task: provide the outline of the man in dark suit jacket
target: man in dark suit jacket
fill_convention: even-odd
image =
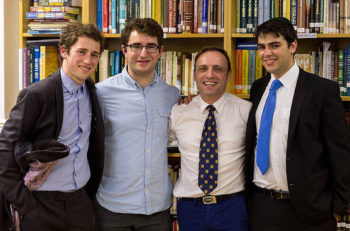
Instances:
[[[270,74],[254,82],[251,89],[250,98],[253,104],[248,120],[246,142],[247,153],[245,166],[246,182],[246,187],[249,192],[248,203],[250,226],[253,231],[296,231],[311,230],[326,231],[336,230],[336,216],[343,215],[350,200],[350,141],[349,132],[341,99],[339,95],[339,88],[337,83],[306,72],[299,68],[295,63],[294,56],[297,46],[297,36],[292,24],[286,18],[274,18],[258,26],[256,33],[258,44],[259,56],[265,68]],[[276,93],[276,102],[272,102],[274,97],[270,86],[279,80],[281,84]],[[267,115],[272,112],[272,121],[268,122]]]
[[[97,28],[93,24],[85,25],[78,23],[69,25],[63,29],[60,38],[59,49],[62,60],[62,67],[57,71],[47,78],[24,89],[20,92],[16,104],[12,110],[9,118],[2,129],[0,137],[0,188],[5,199],[19,214],[22,231],[31,230],[92,230],[93,211],[89,197],[93,198],[97,191],[103,171],[104,141],[104,130],[101,111],[93,82],[89,76],[96,69],[103,46],[103,38]],[[31,193],[25,186],[21,173],[14,156],[14,147],[16,142],[24,140],[33,142],[47,138],[53,138],[69,147],[71,151],[67,157],[59,159],[46,180],[41,187]]]

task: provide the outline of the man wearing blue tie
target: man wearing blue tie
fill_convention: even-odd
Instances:
[[[258,42],[259,57],[266,70],[269,74],[254,82],[251,89],[250,99],[253,104],[249,117],[247,127],[246,143],[245,180],[248,198],[249,223],[252,231],[325,231],[336,230],[336,218],[345,213],[346,207],[350,200],[350,136],[341,99],[339,95],[339,88],[337,83],[306,72],[297,66],[294,59],[294,54],[297,48],[297,35],[291,22],[284,18],[274,18],[258,26],[255,35]]]
[[[246,125],[251,103],[225,92],[227,82],[231,75],[230,61],[226,52],[218,47],[205,48],[196,55],[195,61],[194,76],[199,92],[199,96],[194,97],[190,104],[174,105],[171,112],[169,123],[169,140],[178,140],[178,146],[181,153],[181,173],[174,189],[174,195],[179,198],[177,210],[178,223],[181,231],[248,231],[248,225],[246,203],[243,192],[244,188],[243,165],[245,149],[244,145]]]

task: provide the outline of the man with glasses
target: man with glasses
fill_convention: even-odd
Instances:
[[[105,165],[103,177],[94,203],[96,219],[95,230],[104,231],[135,230],[140,231],[153,230],[162,231],[171,230],[171,223],[169,210],[172,199],[172,184],[168,176],[167,161],[167,151],[166,146],[168,138],[167,129],[168,120],[172,106],[179,101],[179,93],[176,87],[168,85],[159,77],[155,71],[156,64],[163,50],[163,30],[155,20],[147,19],[135,19],[128,23],[121,36],[122,45],[121,47],[127,64],[121,73],[97,84],[97,92],[101,106],[106,130],[105,141]]]

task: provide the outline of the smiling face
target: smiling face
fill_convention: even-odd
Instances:
[[[289,47],[287,42],[281,34],[278,38],[273,33],[269,33],[263,35],[263,34],[258,37],[258,41],[259,57],[263,65],[268,72],[274,74],[275,78],[279,78],[285,74],[294,64],[294,59],[293,54],[295,53],[297,46],[297,42],[295,41],[291,43]]]
[[[227,61],[224,55],[217,51],[207,51],[200,56],[197,61],[195,69],[194,76],[201,97],[206,103],[211,104],[215,103],[224,93],[226,88],[227,83],[231,74],[231,71],[228,71],[228,66]]]
[[[60,52],[63,59],[62,67],[64,72],[75,82],[80,85],[89,77],[91,73],[95,71],[99,60],[100,52],[100,43],[90,38],[86,37],[79,37],[76,43],[71,47],[69,52],[65,46],[61,46]]]
[[[137,52],[132,51],[129,47],[122,45],[122,50],[124,54],[127,61],[128,72],[131,77],[136,81],[143,79],[153,79],[154,74],[158,59],[159,59],[163,49],[161,46],[156,52],[152,53],[147,51],[147,50],[144,46],[141,51]],[[157,37],[152,37],[144,33],[140,33],[135,30],[130,33],[129,40],[127,45],[140,45],[145,46],[150,45],[154,45],[158,46]]]

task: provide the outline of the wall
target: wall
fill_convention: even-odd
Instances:
[[[4,55],[5,53],[4,62],[4,71],[5,93],[5,119],[8,119],[10,110],[14,105],[16,101],[17,96],[19,92],[19,83],[18,79],[19,71],[19,59],[18,61],[19,45],[19,1],[13,0],[4,0],[4,7],[5,11],[4,14],[5,18],[4,23],[4,31],[5,35],[4,46]]]

